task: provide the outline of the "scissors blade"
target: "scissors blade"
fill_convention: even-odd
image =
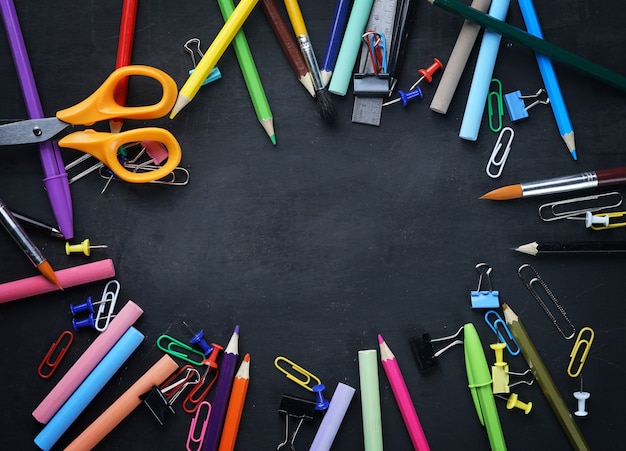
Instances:
[[[70,125],[54,117],[51,118],[33,119],[16,122],[0,126],[0,146],[36,143],[44,142],[52,138],[64,129]]]

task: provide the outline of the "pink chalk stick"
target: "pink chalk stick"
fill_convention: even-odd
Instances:
[[[65,269],[55,271],[58,281],[62,287],[67,288],[100,280],[115,277],[115,270],[111,259],[107,259]],[[42,275],[38,275],[18,280],[0,284],[0,304],[37,295],[60,290],[57,286]]]
[[[143,310],[132,301],[128,301],[111,322],[105,331],[100,334],[32,413],[33,417],[41,423],[46,424],[80,385],[117,342],[142,314]]]

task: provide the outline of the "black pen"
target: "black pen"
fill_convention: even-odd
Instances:
[[[0,199],[0,222],[9,234],[18,245],[31,262],[41,273],[44,276],[62,290],[62,286],[60,285],[53,269],[41,252],[25,232],[17,220],[2,201]]]
[[[11,210],[12,215],[21,223],[26,226],[28,226],[36,230],[39,230],[48,233],[50,236],[60,238],[64,238],[64,237],[60,230],[51,225],[45,223],[33,218]]]

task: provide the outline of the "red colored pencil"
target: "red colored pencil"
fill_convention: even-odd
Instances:
[[[121,67],[130,65],[134,38],[138,0],[124,0],[123,4],[116,62],[116,69]],[[114,97],[117,103],[121,105],[126,105],[128,86],[128,77],[118,83],[114,91]],[[119,132],[123,124],[123,119],[111,119],[109,123],[112,132]]]

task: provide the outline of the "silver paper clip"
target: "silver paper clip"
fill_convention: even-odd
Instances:
[[[111,320],[114,316],[113,313],[121,286],[117,280],[111,280],[106,284],[102,294],[101,303],[99,306],[94,323],[94,329],[102,333],[108,326]]]
[[[486,167],[486,172],[489,177],[494,178],[498,178],[502,173],[505,164],[511,149],[511,144],[514,137],[514,130],[510,127],[504,127],[500,132],[497,140]],[[503,146],[502,138],[507,131],[509,133],[509,137],[506,146],[502,152],[500,152]]]
[[[541,307],[563,337],[568,340],[573,338],[576,333],[576,329],[568,317],[566,312],[550,289],[537,272],[534,267],[529,264],[523,264],[518,270],[518,276]],[[572,330],[571,334],[567,335],[563,332],[556,319],[534,287],[535,284],[539,284],[544,292],[546,294],[568,324]],[[532,275],[528,277],[522,273],[532,271]]]
[[[538,210],[539,217],[544,221],[548,222],[563,219],[585,219],[580,215],[584,215],[588,212],[597,212],[622,205],[622,195],[618,192],[609,192],[607,193],[599,194],[567,199],[559,201],[542,204]]]

